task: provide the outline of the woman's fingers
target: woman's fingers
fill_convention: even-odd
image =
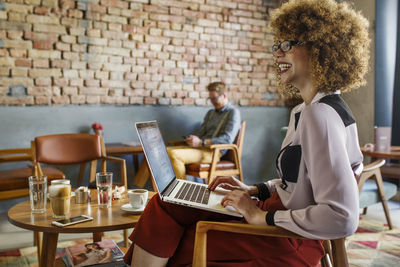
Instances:
[[[208,187],[211,191],[215,190],[215,188],[219,185],[223,183],[226,183],[234,185],[232,177],[225,176],[223,177],[218,177],[211,182]]]

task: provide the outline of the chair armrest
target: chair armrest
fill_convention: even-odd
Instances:
[[[216,149],[217,148],[221,150],[228,149],[235,150],[239,149],[238,148],[236,144],[213,144],[208,148],[212,149]]]
[[[308,239],[292,232],[277,226],[273,226],[263,225],[263,226],[238,223],[217,222],[205,221],[199,221],[197,224],[196,229],[193,260],[193,267],[203,267],[207,266],[207,231],[211,230],[247,234],[287,238]],[[345,245],[345,238],[338,238],[340,239],[330,240],[331,250],[326,251],[332,256],[334,267],[347,267],[348,263]],[[330,263],[325,266],[332,266],[329,260],[324,257],[324,263]],[[326,249],[328,244],[323,244]]]
[[[193,262],[193,267],[200,267],[207,266],[207,253],[206,255],[207,247],[207,231],[211,230],[247,234],[268,236],[281,237],[298,238],[303,239],[305,238],[279,227],[266,225],[264,226],[236,223],[218,222],[204,221],[199,221],[197,224],[196,229],[194,249]]]
[[[102,158],[103,162],[106,161],[110,161],[119,162],[121,165],[121,184],[127,188],[128,188],[127,180],[127,176],[126,163],[125,159],[111,156],[103,156]],[[104,168],[105,170],[105,166],[104,164]]]
[[[111,156],[106,156],[102,157],[102,159],[107,160],[119,162],[125,162],[125,159]]]
[[[255,225],[240,223],[215,222],[209,221],[199,221],[196,228],[196,232],[206,232],[210,230],[231,232],[236,233],[249,234],[266,236],[283,237],[289,238],[306,239],[303,237],[290,231],[283,228],[277,226],[261,225]]]
[[[381,159],[379,160],[377,160],[365,166],[364,165],[363,172],[365,172],[378,168],[382,167],[385,163],[385,160]]]
[[[182,140],[172,140],[174,141],[169,141],[168,140],[167,145],[174,146],[187,146],[186,142]]]
[[[32,161],[31,149],[29,148],[20,148],[18,149],[6,149],[0,150],[0,163],[7,162],[27,161]]]

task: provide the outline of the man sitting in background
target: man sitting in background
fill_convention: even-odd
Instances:
[[[204,162],[205,163],[211,163],[212,159],[212,150],[208,147],[213,144],[232,144],[240,127],[240,113],[238,109],[234,107],[229,103],[226,91],[226,85],[221,82],[215,82],[208,85],[207,88],[209,92],[209,98],[215,109],[212,109],[208,111],[201,126],[184,140],[187,146],[176,146],[168,147],[167,150],[171,160],[173,168],[178,179],[186,179],[186,173],[185,164]]]

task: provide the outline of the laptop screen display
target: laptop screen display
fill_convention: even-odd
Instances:
[[[175,179],[175,175],[163,140],[156,121],[151,121],[149,122],[144,122],[136,123],[136,127],[144,152],[149,164],[152,173],[156,183],[159,192],[163,192],[170,182]]]

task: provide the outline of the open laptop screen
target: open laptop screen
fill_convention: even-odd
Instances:
[[[159,192],[164,192],[165,188],[175,179],[175,175],[163,140],[156,121],[150,121],[148,122],[140,122],[136,123],[136,127],[144,152],[149,164],[152,173],[154,178]]]

